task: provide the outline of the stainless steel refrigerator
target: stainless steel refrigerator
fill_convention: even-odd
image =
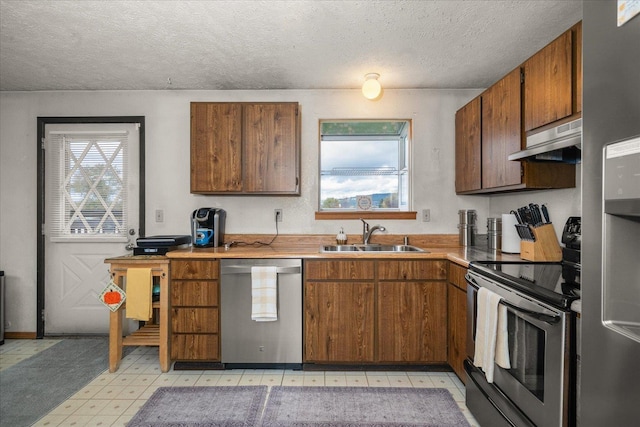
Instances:
[[[585,0],[583,4],[583,130],[582,153],[582,308],[581,371],[579,377],[579,426],[631,426],[640,423],[640,343],[632,337],[633,333],[623,334],[624,330],[633,332],[633,321],[626,321],[640,313],[640,210],[636,212],[640,198],[625,208],[609,203],[607,199],[625,198],[627,192],[635,193],[633,181],[640,175],[640,156],[626,158],[626,168],[619,179],[614,174],[603,175],[607,158],[613,160],[612,154],[603,155],[603,148],[616,141],[631,140],[640,134],[640,14],[618,27],[618,0]],[[626,306],[612,314],[606,307],[614,307],[622,295]],[[620,190],[615,187],[614,179],[621,180]],[[613,161],[605,167],[610,169],[617,167]],[[634,173],[628,169],[638,167]],[[630,1],[624,6],[633,6]]]

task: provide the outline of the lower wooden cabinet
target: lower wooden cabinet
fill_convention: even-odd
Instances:
[[[381,364],[420,363],[447,363],[447,317],[446,282],[448,260],[306,260],[305,266],[304,305],[305,338],[304,359],[306,363],[377,363]]]
[[[308,282],[305,286],[304,306],[305,310],[305,356],[307,361],[314,362],[356,362],[361,363],[374,362],[374,284],[358,282]]]
[[[467,269],[451,262],[449,272],[448,299],[448,352],[447,359],[448,363],[461,380],[466,383],[466,375],[464,371],[463,363],[466,357],[467,327],[467,302],[466,283],[464,278]]]
[[[198,361],[217,362],[221,361],[220,340],[219,273],[219,260],[180,260],[171,260],[171,324],[172,328],[171,341],[171,359],[178,361]]]
[[[383,282],[378,284],[378,343],[379,361],[392,363],[405,362],[434,362],[445,361],[447,357],[446,336],[446,282],[420,281],[418,282]]]

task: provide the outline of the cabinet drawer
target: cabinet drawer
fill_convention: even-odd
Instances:
[[[172,335],[171,350],[171,359],[176,360],[197,360],[220,361],[219,340],[219,335],[178,334]]]
[[[219,264],[218,260],[188,260],[171,260],[171,279],[218,279],[218,274]]]
[[[326,279],[337,280],[341,279],[350,280],[365,280],[374,278],[374,261],[342,260],[328,261],[305,261],[305,273],[307,279]]]
[[[219,287],[217,281],[184,281],[176,280],[171,282],[171,302],[172,306],[218,306],[219,296]]]
[[[218,333],[219,329],[219,312],[217,308],[174,308],[172,311],[172,331],[175,333]]]
[[[381,261],[378,266],[378,276],[380,280],[419,280],[421,279],[432,280],[447,279],[447,263],[450,261],[440,260],[427,261],[421,260],[404,260],[402,261]]]

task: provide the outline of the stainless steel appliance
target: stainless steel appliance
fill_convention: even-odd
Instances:
[[[194,247],[217,247],[224,245],[224,231],[225,227],[226,213],[223,209],[215,208],[200,208],[193,211],[191,218],[191,228],[192,242]]]
[[[222,362],[227,368],[238,367],[261,367],[299,369],[302,365],[302,261],[298,259],[221,259],[221,334]],[[252,299],[251,266],[275,266],[277,269],[278,321],[258,322],[251,319]]]
[[[605,326],[626,337],[640,343],[640,266],[637,247],[640,240],[640,135],[631,139],[607,145],[604,154],[604,177],[603,266],[603,304],[602,321]]]
[[[469,378],[467,382],[466,405],[482,426],[570,426],[574,415],[575,366],[573,362],[574,346],[575,313],[570,310],[572,302],[578,298],[575,289],[579,288],[579,283],[571,283],[567,278],[576,278],[577,274],[565,274],[566,266],[560,263],[543,263],[487,261],[471,263],[467,276],[468,320],[468,341],[465,368]],[[482,286],[502,297],[501,303],[507,306],[508,327],[508,343],[511,365],[511,369],[505,369],[495,364],[494,383],[487,382],[484,373],[473,364],[477,290]]]
[[[512,160],[526,159],[530,161],[534,160],[543,161],[560,161],[570,163],[575,163],[579,161],[581,156],[580,150],[582,131],[582,119],[576,119],[528,136],[526,140],[526,149],[509,155],[507,159]]]
[[[582,336],[580,390],[580,427],[621,426],[637,425],[640,418],[640,370],[637,365],[640,360],[640,343],[603,325],[603,308],[612,300],[602,299],[604,278],[623,292],[637,292],[640,287],[638,276],[638,223],[629,216],[624,217],[609,210],[603,190],[603,165],[605,161],[603,147],[607,144],[640,135],[640,80],[638,76],[640,65],[640,14],[618,27],[618,1],[583,1],[583,102],[582,195]],[[626,263],[616,255],[629,257]]]

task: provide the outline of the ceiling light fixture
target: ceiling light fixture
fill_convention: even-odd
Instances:
[[[370,100],[374,100],[380,96],[382,88],[380,83],[377,79],[381,76],[377,73],[369,73],[365,75],[365,81],[362,87],[362,92],[365,97]]]

